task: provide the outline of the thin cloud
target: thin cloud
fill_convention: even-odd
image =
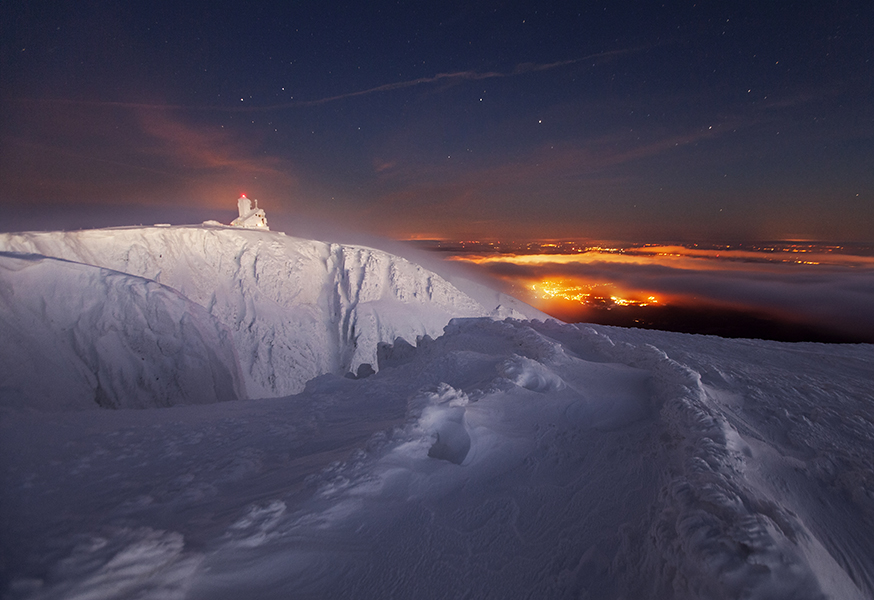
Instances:
[[[250,174],[283,175],[278,159],[256,156],[254,148],[246,148],[241,140],[231,136],[223,130],[189,126],[184,122],[145,112],[141,116],[140,122],[143,132],[155,142],[152,152],[173,164],[185,165],[189,170],[212,172],[232,172]]]
[[[540,185],[552,189],[566,185],[566,181],[576,182],[588,189],[592,184],[615,185],[615,180],[606,174],[611,168],[661,155],[665,153],[722,135],[724,128],[716,131],[699,128],[689,132],[665,136],[641,143],[623,134],[598,138],[581,145],[569,144],[542,144],[524,156],[504,163],[483,166],[459,167],[449,163],[405,164],[400,160],[379,162],[382,167],[375,170],[390,189],[380,199],[380,206],[407,206],[416,198],[441,198],[445,208],[456,203],[468,207],[479,198],[498,196],[508,203],[517,195],[509,192],[524,186]]]
[[[187,178],[179,173],[174,173],[167,169],[160,169],[140,164],[135,164],[131,162],[107,158],[77,151],[57,144],[42,143],[18,137],[8,137],[3,141],[10,146],[35,152],[56,154],[60,156],[85,162],[100,163],[140,171],[183,179]]]
[[[238,191],[278,194],[296,188],[298,183],[293,164],[264,152],[261,137],[218,127],[194,124],[174,113],[145,110],[116,111],[78,106],[46,111],[24,111],[17,116],[18,132],[4,138],[0,150],[0,171],[7,197],[62,203],[99,198],[107,204],[143,203],[153,205],[185,198],[186,202],[209,206]]]
[[[530,73],[548,71],[588,61],[624,55],[641,50],[641,48],[631,48],[597,53],[574,59],[541,64],[528,62],[519,64],[512,72],[485,71],[461,71],[449,73],[441,73],[428,77],[423,77],[405,81],[389,83],[366,89],[313,100],[308,100],[261,106],[197,106],[178,104],[162,104],[60,99],[36,99],[23,98],[12,100],[23,103],[39,103],[81,105],[164,111],[190,110],[201,111],[242,113],[249,112],[260,112],[316,106],[347,99],[404,89],[441,82],[457,82],[516,77]]]
[[[364,90],[338,95],[317,100],[292,103],[250,109],[253,110],[267,110],[298,106],[310,106],[323,104],[349,98],[390,91],[445,81],[473,81],[497,78],[505,78],[518,76],[530,73],[552,70],[595,59],[622,55],[641,50],[638,48],[634,48],[596,53],[580,58],[543,64],[531,63],[521,63],[510,73],[493,72],[462,71],[451,73],[441,73],[431,77],[419,78],[412,80],[387,84]]]
[[[193,126],[180,120],[169,118],[167,114],[143,111],[140,116],[140,124],[144,135],[149,137],[144,152],[150,153],[158,163],[177,169],[181,168],[191,182],[187,187],[188,194],[210,205],[226,195],[228,190],[245,186],[240,191],[270,190],[273,196],[298,187],[298,181],[291,165],[279,158],[263,154],[259,150],[258,140],[250,137],[242,138],[220,129]]]

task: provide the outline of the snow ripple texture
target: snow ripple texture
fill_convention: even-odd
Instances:
[[[280,233],[217,227],[148,227],[60,232],[36,232],[0,235],[0,251],[33,254],[105,268],[152,281],[175,291],[190,303],[201,305],[216,322],[229,330],[239,359],[246,395],[250,398],[283,396],[303,390],[305,382],[322,373],[356,372],[361,364],[376,366],[376,344],[402,337],[413,344],[419,336],[438,336],[451,317],[522,315],[496,307],[484,307],[438,275],[397,256],[369,248],[331,244],[288,237]],[[40,296],[39,282],[34,280],[31,294]],[[45,302],[61,297],[43,292]],[[83,294],[86,289],[81,287],[70,293]],[[122,402],[114,395],[110,403]]]

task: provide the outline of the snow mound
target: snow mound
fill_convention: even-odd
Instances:
[[[377,349],[379,342],[392,342],[399,337],[413,343],[421,336],[437,337],[451,318],[481,316],[522,317],[513,310],[484,306],[436,274],[397,256],[366,247],[340,245],[293,238],[280,233],[235,228],[205,227],[150,227],[0,235],[0,251],[37,254],[109,269],[153,281],[177,291],[187,301],[198,305],[231,331],[248,397],[276,397],[302,391],[307,380],[324,373],[356,372],[362,364],[377,367]]]
[[[35,409],[140,408],[234,400],[244,396],[237,358],[227,330],[202,308],[171,289],[150,280],[87,265],[35,255],[0,254],[0,365],[0,406]]]
[[[864,599],[874,594],[874,450],[874,347],[770,343],[594,326],[477,318],[451,320],[440,337],[380,346],[378,373],[355,379],[328,374],[313,379],[294,397],[151,410],[0,414],[0,503],[8,516],[0,521],[0,575],[9,598],[111,597],[110,589],[135,597],[236,598],[425,598],[637,598]]]

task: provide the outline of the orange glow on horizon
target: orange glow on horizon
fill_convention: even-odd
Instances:
[[[739,250],[728,248],[719,250],[655,245],[630,248],[619,248],[596,246],[582,248],[572,253],[551,254],[547,253],[469,253],[447,256],[448,260],[472,262],[476,264],[493,263],[506,263],[532,266],[554,264],[618,263],[647,265],[662,264],[676,269],[701,271],[752,270],[768,271],[788,265],[814,266],[823,265],[854,267],[874,267],[874,257],[823,252],[804,248],[765,248],[761,251]],[[549,248],[549,244],[541,244],[542,248]]]
[[[874,244],[851,243],[747,242],[731,243],[648,244],[605,241],[558,240],[462,241],[457,240],[428,243],[429,250],[440,252],[443,258],[481,269],[501,290],[558,319],[575,323],[584,322],[623,327],[637,327],[735,337],[761,337],[783,341],[812,341],[867,342],[871,339],[870,286],[874,263]]]
[[[744,302],[742,294],[756,294],[755,290],[766,290],[773,296],[775,287],[793,276],[829,281],[839,273],[850,270],[863,272],[874,269],[874,253],[862,247],[857,251],[837,244],[808,244],[780,242],[730,244],[628,244],[543,240],[515,242],[454,241],[437,245],[444,250],[446,259],[479,266],[508,285],[507,291],[548,314],[561,318],[579,319],[581,314],[595,315],[626,308],[668,315],[657,308],[688,306],[747,311],[753,305],[758,313],[779,314],[780,319],[786,317],[786,302],[777,307],[757,302]]]

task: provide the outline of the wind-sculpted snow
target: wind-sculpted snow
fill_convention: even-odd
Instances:
[[[379,345],[377,374],[357,380],[328,374],[313,379],[294,397],[151,410],[5,414],[0,421],[1,578],[8,598],[342,598],[871,598],[874,569],[874,347],[768,343],[605,327],[486,319],[456,319],[437,337]]]
[[[145,279],[92,266],[35,255],[0,254],[0,407],[52,410],[96,408],[141,408],[233,400],[244,396],[238,362],[228,331],[201,307],[189,301],[174,290]]]
[[[37,232],[0,235],[0,251],[39,254],[106,268],[148,279],[176,290],[188,300],[205,308],[213,317],[231,330],[249,398],[281,396],[301,391],[308,380],[323,373],[355,372],[362,363],[376,366],[376,344],[403,337],[413,344],[419,336],[438,336],[450,318],[470,316],[523,316],[516,311],[481,305],[436,274],[396,256],[372,249],[291,238],[279,233],[212,227],[150,227],[61,232]]]

